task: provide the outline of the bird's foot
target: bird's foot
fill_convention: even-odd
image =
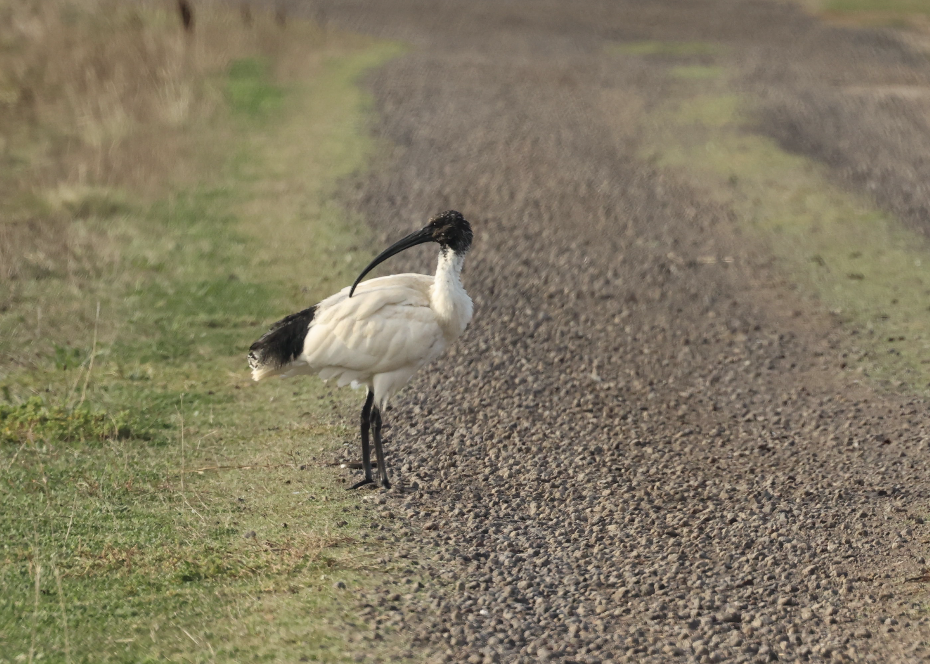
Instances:
[[[347,488],[347,490],[354,490],[360,488],[369,484],[374,484],[374,480],[370,478],[366,478]]]
[[[385,479],[381,482],[381,487],[386,490],[388,490],[391,488],[391,484],[389,480]]]

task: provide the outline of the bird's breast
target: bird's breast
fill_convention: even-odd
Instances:
[[[434,287],[431,297],[430,305],[433,312],[447,342],[451,343],[462,334],[471,320],[473,312],[473,302],[463,289],[438,289]]]

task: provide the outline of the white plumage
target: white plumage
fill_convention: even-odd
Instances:
[[[338,385],[368,386],[369,395],[362,416],[362,452],[366,478],[356,486],[372,482],[368,446],[368,428],[372,425],[382,486],[390,487],[381,451],[380,418],[389,401],[419,369],[440,356],[462,333],[472,317],[472,302],[462,286],[460,278],[464,255],[470,247],[472,236],[470,226],[458,212],[450,211],[433,218],[425,228],[406,237],[383,252],[364,270],[355,283],[308,309],[281,320],[251,347],[249,356],[253,379],[258,380],[275,375],[317,374],[324,380],[336,380]],[[429,241],[437,242],[441,246],[436,275],[401,274],[359,282],[377,263],[411,246]]]

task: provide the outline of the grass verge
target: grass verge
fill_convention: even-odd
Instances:
[[[148,173],[164,184],[144,193],[106,178],[78,187],[25,164],[13,188],[45,194],[76,187],[61,221],[27,195],[21,198],[32,224],[65,223],[68,232],[93,237],[91,266],[23,273],[3,303],[0,384],[0,525],[0,662],[289,661],[350,661],[359,620],[353,613],[352,590],[377,576],[372,558],[383,545],[364,527],[375,518],[358,496],[348,494],[325,467],[345,441],[355,440],[356,395],[336,393],[314,380],[251,385],[243,355],[267,323],[348,283],[372,254],[365,228],[331,201],[337,180],[363,167],[376,149],[364,130],[369,101],[356,84],[361,73],[400,52],[395,46],[328,31],[292,19],[284,31],[208,57],[210,42],[202,36],[189,57],[203,59],[190,84],[215,101],[207,114],[171,129],[155,123],[166,140],[190,140],[209,147],[208,160],[195,150],[178,152],[186,182],[155,166]],[[232,28],[236,12],[201,14],[198,35]],[[175,17],[144,7],[135,15],[142,26],[170,26]],[[403,641],[382,629],[382,644]],[[88,8],[90,19],[105,2]]]
[[[669,75],[680,81],[676,101],[652,112],[646,120],[642,156],[681,174],[734,211],[748,238],[765,245],[777,258],[783,271],[809,296],[843,319],[858,341],[850,348],[843,368],[862,373],[886,385],[907,388],[925,394],[930,392],[930,313],[927,303],[930,292],[930,249],[925,240],[876,207],[866,196],[844,191],[830,183],[825,168],[811,160],[782,150],[774,141],[751,131],[752,100],[731,90],[724,68],[704,67],[694,83],[680,75],[680,67],[670,66]]]
[[[620,42],[610,45],[607,49],[607,53],[624,56],[660,56],[679,57],[714,56],[721,53],[725,50],[721,45],[710,42],[700,41],[664,41],[647,40],[643,41],[636,41]]]
[[[930,4],[922,0],[796,0],[805,10],[824,19],[838,24],[859,27],[880,27],[901,28],[926,33],[930,30]]]

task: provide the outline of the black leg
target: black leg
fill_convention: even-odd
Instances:
[[[368,484],[373,483],[372,470],[370,460],[370,453],[369,432],[371,421],[371,413],[374,397],[373,392],[369,390],[367,396],[361,415],[362,462],[362,465],[366,478],[350,487],[350,490],[355,489]]]
[[[386,489],[390,489],[390,484],[382,446],[381,427],[382,423],[380,409],[375,405],[372,414],[372,423],[376,456],[378,465],[380,482],[382,487]]]

